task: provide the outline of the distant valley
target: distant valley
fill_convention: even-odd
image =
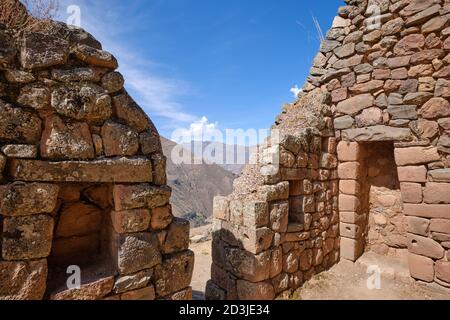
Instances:
[[[161,139],[164,153],[167,158],[167,169],[168,185],[173,189],[171,201],[174,215],[181,217],[184,216],[191,220],[191,226],[197,226],[202,224],[202,215],[205,218],[212,216],[213,198],[218,195],[227,195],[231,193],[234,180],[243,168],[243,165],[239,166],[233,165],[227,170],[227,166],[223,167],[215,164],[209,165],[203,162],[200,164],[184,164],[178,165],[174,164],[171,158],[172,150],[178,144],[163,137]],[[182,148],[189,149],[188,145]]]

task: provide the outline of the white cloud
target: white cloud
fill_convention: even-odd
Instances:
[[[325,40],[325,37],[322,30],[319,22],[317,18],[313,15],[312,16],[313,22],[315,26],[319,41],[321,42]]]
[[[186,85],[181,81],[173,79],[168,79],[153,76],[146,72],[138,70],[131,65],[124,64],[120,69],[126,77],[127,86],[132,92],[136,93],[143,107],[149,114],[151,116],[155,115],[167,118],[175,122],[188,122],[193,121],[196,117],[193,115],[183,112],[181,104],[175,101],[176,97],[185,93],[186,91]]]
[[[209,141],[214,140],[214,138],[221,134],[218,123],[217,122],[213,123],[209,122],[208,118],[204,116],[202,118],[195,121],[190,124],[189,128],[181,128],[177,130],[176,135],[178,137],[177,141],[180,138],[185,141]]]
[[[290,89],[290,91],[294,96],[297,100],[299,94],[302,92],[302,89],[297,86],[299,85],[295,85],[294,87]]]

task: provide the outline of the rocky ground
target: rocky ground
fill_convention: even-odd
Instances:
[[[450,300],[450,293],[435,286],[413,283],[410,279],[406,261],[392,258],[387,258],[371,253],[367,253],[355,263],[344,260],[328,271],[315,276],[312,280],[307,283],[294,295],[294,299],[305,300]],[[210,237],[207,241],[191,243],[190,248],[195,254],[195,263],[192,284],[195,299],[200,300],[204,299],[204,293],[206,282],[210,279],[211,251],[211,242]],[[380,289],[371,290],[367,289],[368,267],[374,265],[378,265],[382,273]],[[211,226],[205,226],[191,230],[191,239],[207,238]]]
[[[450,294],[442,289],[430,286],[414,284],[406,278],[408,272],[405,265],[398,265],[397,261],[389,259],[378,259],[381,257],[374,255],[370,258],[378,258],[373,260],[364,256],[360,259],[364,260],[354,263],[347,260],[343,260],[328,271],[317,275],[310,281],[306,283],[298,293],[297,298],[301,300],[450,300]],[[369,290],[367,286],[368,272],[368,265],[372,265],[372,263],[379,263],[382,273],[380,289]],[[400,272],[393,272],[393,267],[400,268]]]
[[[190,248],[195,254],[194,275],[192,280],[191,285],[193,289],[193,298],[196,300],[204,300],[204,295],[206,283],[210,278],[211,273],[210,269],[212,261],[211,250],[211,238],[210,234],[212,225],[207,225],[197,228],[191,229],[190,236],[191,241]]]

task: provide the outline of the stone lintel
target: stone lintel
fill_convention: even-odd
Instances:
[[[344,141],[368,142],[387,141],[410,141],[412,138],[412,133],[410,129],[402,128],[397,128],[386,126],[378,125],[380,126],[376,126],[354,129],[348,129],[342,131],[342,137]]]
[[[10,165],[9,171],[12,178],[17,181],[36,182],[81,182],[104,183],[137,183],[152,182],[152,168],[151,161],[145,158],[119,158],[99,160],[90,162],[82,161],[73,161],[55,162],[35,160],[12,159]]]

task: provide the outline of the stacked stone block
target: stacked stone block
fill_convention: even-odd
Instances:
[[[338,192],[336,146],[334,138],[328,136],[328,129],[321,131],[309,128],[293,134],[286,134],[278,147],[271,146],[261,151],[261,172],[265,172],[265,155],[269,149],[279,151],[280,167],[276,173],[264,176],[265,183],[257,187],[256,192],[244,195],[233,194],[229,197],[216,197],[214,201],[214,216],[216,220],[216,228],[213,234],[213,251],[212,280],[208,282],[206,296],[210,299],[238,299],[242,300],[269,299],[287,295],[298,288],[315,274],[331,267],[339,258]]]
[[[450,96],[450,2],[446,0],[346,0],[346,5],[341,7],[316,56],[299,100],[287,108],[309,116],[306,110],[311,98],[323,93],[329,113],[323,113],[331,123],[326,134],[319,115],[316,124],[304,125],[303,129],[315,129],[338,145],[338,171],[326,173],[310,168],[310,174],[286,164],[306,162],[284,153],[284,149],[292,152],[289,146],[281,144],[280,157],[283,163],[280,177],[269,177],[259,189],[246,188],[249,195],[258,197],[271,188],[270,197],[259,199],[258,207],[264,218],[258,222],[245,225],[255,212],[243,205],[251,202],[247,197],[216,198],[215,203],[215,215],[218,220],[213,247],[212,279],[206,289],[210,298],[230,299],[261,298],[270,299],[282,294],[283,290],[297,288],[314,273],[322,269],[323,264],[311,267],[316,262],[320,261],[319,249],[332,248],[329,260],[332,265],[334,250],[340,248],[340,257],[354,261],[368,249],[366,242],[371,239],[368,213],[369,193],[367,148],[374,143],[389,143],[395,151],[395,165],[402,196],[402,213],[396,212],[400,227],[395,230],[395,234],[386,234],[387,243],[399,249],[407,247],[411,276],[421,281],[434,282],[448,288],[450,267],[447,224],[450,218],[448,195],[450,180],[450,104],[448,100]],[[332,181],[331,194],[339,200],[335,202],[328,231],[326,222],[315,231],[308,229],[310,215],[322,212],[309,190],[317,181]],[[281,126],[295,137],[302,125],[300,118],[278,116],[275,127]],[[271,213],[276,212],[275,216],[288,211],[288,229],[279,229],[281,223],[272,224]],[[331,246],[331,239],[341,236],[341,243]],[[313,238],[324,231],[321,245]],[[309,149],[308,160],[317,156]],[[407,233],[403,224],[405,216],[408,222]],[[302,184],[305,177],[312,183]]]
[[[449,276],[450,269],[449,250],[449,241],[450,231],[447,227],[450,220],[450,203],[449,199],[450,183],[450,169],[433,169],[435,160],[440,162],[441,158],[437,148],[431,147],[413,147],[396,149],[396,156],[403,197],[405,214],[408,215],[408,231],[407,240],[409,252],[409,261],[411,276],[419,280],[427,282],[435,282],[446,287],[450,287]],[[436,173],[440,174],[440,178],[433,179]]]
[[[192,299],[190,284],[193,268],[193,253],[188,250],[189,222],[173,217],[169,203],[171,191],[166,184],[165,161],[158,132],[148,117],[126,92],[122,75],[115,70],[119,66],[113,55],[103,50],[98,42],[92,36],[80,29],[70,28],[60,23],[50,22],[47,29],[41,32],[17,32],[0,27],[0,167],[1,171],[0,200],[0,299],[104,299],[115,300]],[[72,264],[81,267],[81,288],[66,287],[67,270]]]
[[[346,6],[342,7],[316,57],[304,91],[308,92],[319,90],[331,94],[335,133],[340,145],[353,146],[353,156],[357,149],[362,149],[361,144],[387,141],[394,143],[396,164],[402,192],[404,214],[409,217],[410,228],[407,237],[411,275],[416,279],[448,286],[449,261],[445,233],[437,232],[436,225],[444,226],[450,214],[446,193],[449,181],[450,153],[447,143],[450,133],[447,124],[450,113],[448,64],[450,25],[450,2],[437,0],[348,0]],[[340,182],[341,253],[342,257],[352,260],[356,259],[364,252],[364,238],[346,237],[344,232],[358,233],[355,215],[347,216],[347,212],[356,213],[358,207],[364,206],[355,194],[358,183],[363,188],[364,181],[360,177],[364,164],[359,158],[340,159],[339,171]],[[410,224],[422,226],[421,233],[412,228]],[[434,218],[435,232],[428,228]]]
[[[338,170],[339,182],[339,205],[340,225],[341,247],[341,257],[350,260],[354,261],[361,256],[364,250],[366,229],[368,217],[364,205],[366,199],[364,198],[365,194],[363,189],[361,177],[364,175],[364,168],[361,161],[364,157],[364,152],[359,144],[355,142],[348,142],[340,141],[337,148],[339,164]]]

